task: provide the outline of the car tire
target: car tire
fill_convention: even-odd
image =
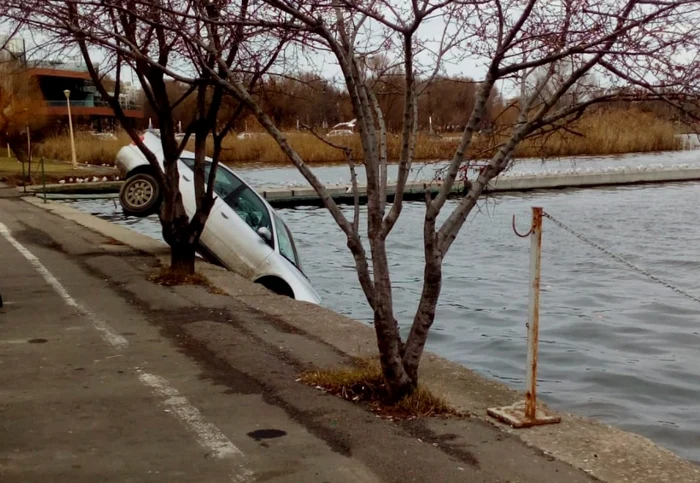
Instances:
[[[145,217],[156,213],[160,207],[161,201],[161,193],[160,186],[156,179],[151,175],[146,173],[139,173],[126,179],[120,190],[119,198],[124,214],[128,216]]]

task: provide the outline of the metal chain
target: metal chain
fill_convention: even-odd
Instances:
[[[547,218],[560,228],[574,236],[589,245],[595,248],[635,271],[675,292],[690,299],[700,303],[700,297],[694,295],[656,276],[644,269],[635,265],[621,256],[616,254],[604,247],[588,238],[584,235],[577,232],[555,218],[547,212],[543,212],[543,216]]]

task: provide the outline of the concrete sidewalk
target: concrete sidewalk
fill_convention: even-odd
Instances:
[[[313,334],[315,326],[333,324],[344,343],[371,348],[363,333],[323,309],[282,299],[223,270],[207,268],[207,274],[236,296],[216,295],[200,287],[165,288],[146,282],[146,275],[157,268],[157,258],[115,240],[128,241],[129,233],[95,220],[107,237],[19,200],[0,199],[0,291],[8,304],[0,312],[0,482],[167,481],[378,482],[593,482],[591,475],[523,443],[519,438],[477,418],[427,419],[396,423],[380,419],[361,407],[296,382],[300,370],[316,367],[342,366],[349,363],[347,352]],[[698,481],[692,470],[674,461],[673,466],[684,473],[668,473],[669,478],[637,479],[632,471],[628,481]],[[159,248],[134,235],[134,246],[156,253]],[[88,225],[83,215],[67,212],[62,214]],[[288,321],[302,318],[307,330]],[[274,315],[276,310],[291,316],[288,320]]]
[[[119,279],[147,295],[145,299],[157,309],[141,311],[129,298],[119,294],[103,278],[88,274],[84,262],[119,263],[125,257],[144,267],[154,262],[89,232],[81,233],[54,217],[27,209],[29,205],[0,200],[0,284],[6,304],[0,312],[0,482],[190,481],[380,481],[361,464],[338,453],[294,421],[283,409],[265,402],[261,386],[250,378],[223,368],[220,363],[195,360],[180,334],[171,338],[148,317],[192,322],[211,315],[190,301],[150,287],[135,270],[124,264]]]

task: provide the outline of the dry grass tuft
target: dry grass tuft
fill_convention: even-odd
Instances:
[[[301,375],[300,380],[305,383],[322,389],[330,393],[351,401],[367,403],[372,411],[381,416],[391,419],[407,419],[440,415],[462,415],[453,408],[442,398],[433,394],[425,387],[419,386],[413,393],[397,402],[390,400],[388,389],[383,377],[380,365],[377,360],[360,360],[355,368],[348,369],[332,370],[328,369],[305,372]]]
[[[153,283],[164,286],[192,285],[205,286],[210,287],[211,285],[210,281],[204,276],[198,273],[190,274],[184,272],[173,270],[169,268],[163,268],[158,272],[148,275],[147,280]]]
[[[228,292],[218,287],[213,285],[209,285],[209,292],[216,295],[220,295],[227,296]]]
[[[632,109],[588,113],[570,127],[573,132],[560,131],[552,135],[524,141],[516,149],[516,157],[547,157],[589,155],[604,155],[637,152],[651,152],[677,150],[681,148],[680,140],[676,137],[677,129],[672,122],[659,118],[651,113]]]
[[[205,276],[199,273],[189,274],[179,271],[175,271],[168,267],[162,267],[159,271],[151,274],[147,278],[148,281],[159,285],[168,287],[184,285],[193,285],[206,287],[209,293],[226,296],[228,293],[220,288],[212,284],[210,280]]]
[[[129,144],[131,140],[127,134],[123,132],[118,132],[115,139],[100,139],[89,134],[81,133],[76,133],[75,140],[77,162],[83,164],[87,163],[100,166],[104,164],[110,166],[114,166],[117,152],[124,146]],[[66,134],[52,136],[45,139],[38,143],[33,154],[34,158],[44,157],[47,159],[69,161],[71,160],[71,154],[70,137]]]

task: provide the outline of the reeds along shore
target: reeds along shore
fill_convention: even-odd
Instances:
[[[625,153],[675,150],[681,148],[676,129],[672,122],[657,117],[650,113],[632,109],[588,114],[565,130],[560,130],[555,133],[525,140],[516,148],[515,157],[541,157],[545,158],[582,155],[604,155]],[[234,133],[224,140],[221,162],[234,166],[252,163],[282,165],[289,163],[285,156],[271,137],[265,133],[259,133],[241,140]],[[99,139],[87,134],[77,134],[76,139],[77,162],[98,165],[114,163],[118,150],[131,141],[127,133],[119,132],[116,139]],[[310,133],[293,131],[286,134],[290,143],[308,164],[345,164],[345,156],[342,151],[326,144]],[[416,160],[448,159],[452,157],[461,135],[457,132],[431,136],[421,133],[416,146]],[[67,134],[46,138],[35,147],[34,155],[56,160],[71,160],[70,140]],[[491,134],[480,134],[475,137],[470,150],[470,156],[480,158],[488,157],[499,144],[507,139],[507,127],[500,134],[498,128]],[[335,143],[350,147],[360,161],[362,153],[359,135],[328,138]],[[389,160],[398,160],[400,148],[400,138],[390,133],[387,140]]]

